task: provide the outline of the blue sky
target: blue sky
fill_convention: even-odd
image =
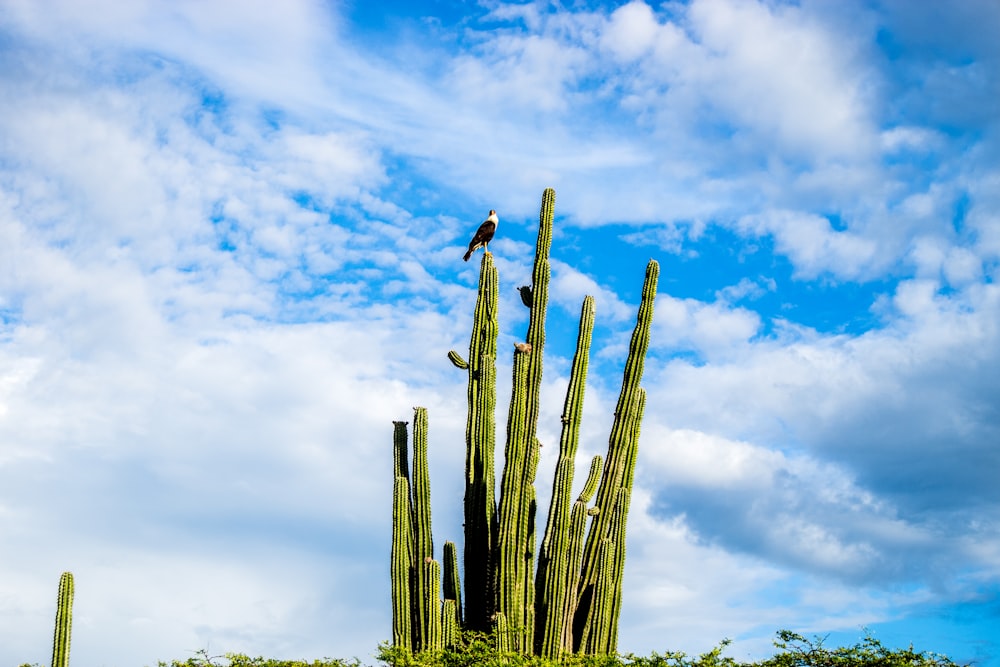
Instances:
[[[885,643],[933,650],[982,665],[1000,666],[1000,187],[1000,6],[990,0],[850,2],[703,0],[657,4],[468,2],[374,3],[14,1],[0,8],[0,663],[47,662],[59,572],[77,574],[73,662],[145,666],[203,649],[289,657],[368,657],[389,633],[388,567],[392,421],[429,407],[436,542],[460,538],[465,388],[444,354],[467,345],[478,263],[461,263],[464,243],[492,207],[502,221],[493,249],[501,276],[501,348],[523,338],[525,318],[514,287],[527,283],[541,192],[556,188],[557,209],[541,440],[555,444],[580,300],[593,293],[598,313],[578,472],[604,447],[645,263],[652,256],[662,267],[646,382],[648,397],[630,531],[620,649],[704,651],[728,636],[734,658],[764,657],[781,627],[852,643],[868,628]],[[547,498],[556,448],[547,447],[539,471],[539,497]]]

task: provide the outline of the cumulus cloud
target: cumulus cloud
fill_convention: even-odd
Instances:
[[[751,310],[732,306],[724,302],[706,303],[692,299],[679,299],[664,295],[658,295],[652,337],[655,346],[692,349],[709,358],[728,353],[753,338],[761,324],[759,316]]]
[[[726,0],[706,0],[692,5],[688,18],[700,44],[708,53],[702,75],[714,101],[751,128],[775,139],[793,152],[805,149],[811,155],[833,158],[870,151],[872,135],[864,95],[864,75],[855,56],[858,43],[834,34],[794,6],[769,7],[755,3],[730,2]]]
[[[883,268],[889,258],[879,254],[876,242],[859,234],[834,229],[828,220],[815,215],[801,214],[789,211],[773,211],[766,214],[746,217],[740,220],[740,228],[754,235],[773,235],[778,251],[788,255],[792,261],[798,277],[813,278],[825,273],[850,279],[874,274]]]
[[[938,293],[936,282],[914,281],[900,284],[892,304],[905,319],[888,328],[858,336],[810,336],[778,345],[765,339],[744,348],[737,361],[711,363],[696,367],[680,361],[669,362],[651,381],[651,400],[674,407],[671,418],[675,424],[782,447],[804,447],[822,457],[846,465],[861,485],[896,502],[902,515],[912,518],[936,505],[943,513],[959,509],[947,502],[948,488],[962,488],[964,498],[990,503],[993,494],[978,471],[993,465],[993,452],[978,446],[994,437],[995,425],[991,403],[997,389],[991,378],[997,361],[990,351],[998,331],[993,321],[996,295],[992,287],[980,285],[950,299]]]

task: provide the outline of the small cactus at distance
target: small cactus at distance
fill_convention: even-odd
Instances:
[[[74,578],[72,572],[64,572],[60,578],[57,600],[51,667],[68,667],[69,661],[72,619],[72,609],[74,594]]]

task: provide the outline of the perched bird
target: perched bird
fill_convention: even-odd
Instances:
[[[483,223],[479,227],[469,244],[468,250],[465,254],[463,260],[468,261],[474,251],[481,247],[488,253],[488,243],[493,239],[498,223],[498,218],[495,210],[490,210],[489,215]]]
[[[526,307],[531,308],[533,304],[533,295],[531,286],[525,285],[517,288],[521,298],[522,302]]]
[[[532,351],[532,347],[530,343],[524,342],[518,342],[514,344],[516,351],[524,354],[528,354]]]

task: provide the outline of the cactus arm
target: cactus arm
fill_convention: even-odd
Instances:
[[[453,350],[447,353],[448,358],[454,366],[460,369],[469,369],[469,363],[463,359],[459,353]]]
[[[74,591],[74,579],[71,572],[63,572],[60,578],[58,592],[52,652],[52,667],[68,667],[71,640],[72,610]]]

